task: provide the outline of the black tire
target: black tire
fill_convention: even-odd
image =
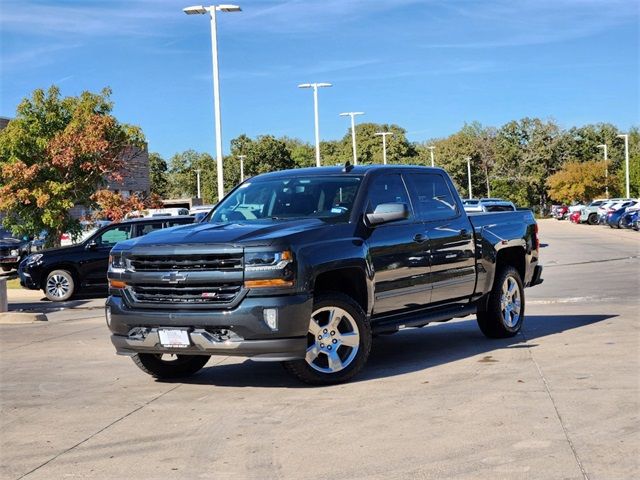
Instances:
[[[208,361],[211,356],[205,355],[183,355],[177,354],[173,360],[163,360],[162,355],[158,354],[139,353],[131,357],[135,364],[144,372],[158,379],[168,379],[186,377],[193,375],[203,367]]]
[[[307,359],[303,359],[283,362],[284,368],[290,373],[303,382],[312,385],[326,385],[342,383],[348,381],[361,371],[367,361],[371,349],[372,339],[371,327],[368,318],[359,304],[349,296],[338,292],[329,292],[317,295],[314,300],[313,313],[310,322],[310,331],[307,337],[309,352]],[[357,349],[342,343],[344,339],[355,334],[359,335],[357,342]],[[331,372],[330,356],[338,357],[340,361],[339,365],[347,364],[339,370]],[[316,327],[318,335],[327,337],[320,341],[326,342],[326,346],[319,348],[317,344],[315,335],[311,333]],[[336,322],[333,331],[330,322],[332,312]],[[332,346],[329,341],[338,346],[330,352]],[[336,311],[345,313],[336,317]],[[327,323],[320,325],[326,317]],[[308,360],[315,354],[314,360]]]
[[[524,321],[525,315],[525,306],[524,287],[519,274],[516,269],[510,266],[507,266],[498,271],[485,308],[477,313],[477,321],[481,330],[486,337],[493,338],[507,338],[515,336],[520,330]],[[509,319],[506,319],[502,304],[503,288],[509,279],[513,280],[517,288],[517,292],[519,300],[519,308],[517,320],[508,313]]]
[[[65,301],[71,298],[75,292],[75,283],[73,275],[68,270],[52,270],[47,276],[43,288],[46,297],[51,301],[58,302]]]
[[[595,213],[593,213],[588,216],[588,218],[587,223],[590,225],[596,225],[598,222],[597,214]]]
[[[12,267],[4,266],[1,267],[4,272],[10,272],[12,269]]]

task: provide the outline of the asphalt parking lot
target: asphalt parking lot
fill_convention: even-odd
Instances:
[[[329,478],[334,479],[446,478],[475,479],[640,479],[640,336],[639,331],[640,233],[547,220],[540,222],[545,283],[527,291],[527,318],[522,335],[510,340],[486,340],[478,330],[474,317],[377,338],[366,370],[351,384],[321,388],[305,387],[291,378],[277,365],[216,356],[198,375],[184,382],[157,382],[138,370],[129,359],[115,356],[97,298],[70,310],[50,311],[48,323],[0,326],[0,464],[0,477],[8,479],[199,479]]]

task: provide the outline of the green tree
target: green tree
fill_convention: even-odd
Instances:
[[[634,127],[629,130],[629,160],[630,196],[633,198],[640,198],[640,131],[638,127]],[[622,146],[622,149],[619,153],[617,147],[614,151],[615,156],[612,160],[610,167],[610,171],[615,168],[616,162],[620,166],[615,170],[618,181],[616,185],[618,191],[620,195],[626,194],[625,166],[624,155],[624,143],[623,139],[616,139],[614,147]]]
[[[168,169],[167,162],[157,153],[149,153],[149,167],[150,187],[150,191],[158,195],[163,198],[165,198],[168,192],[169,183],[168,185],[167,170]]]
[[[77,97],[61,97],[59,89],[53,85],[47,91],[36,89],[30,98],[26,98],[18,105],[15,117],[0,134],[0,211],[6,214],[3,224],[17,234],[34,236],[43,230],[48,232],[49,245],[56,245],[64,231],[77,232],[80,224],[71,217],[70,210],[75,204],[93,208],[92,194],[110,179],[121,180],[126,165],[131,157],[137,154],[135,147],[143,147],[144,138],[140,128],[120,123],[112,114],[113,104],[110,98],[111,91],[107,88],[98,93],[83,92]]]
[[[192,198],[197,196],[197,170],[200,170],[201,194],[204,204],[217,202],[217,170],[216,161],[210,154],[197,152],[193,150],[188,150],[183,152],[176,154],[169,160],[169,167],[167,176],[168,182],[168,196],[176,198]]]

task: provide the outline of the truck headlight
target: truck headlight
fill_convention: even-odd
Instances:
[[[19,256],[20,253],[19,250],[15,249],[14,250],[10,250],[10,256],[15,257],[15,256]]]
[[[275,270],[279,270],[283,269],[292,262],[293,258],[291,252],[287,250],[288,251],[276,252],[269,252],[249,253],[245,255],[245,271],[249,272],[253,272]]]
[[[109,270],[112,272],[120,273],[125,271],[126,267],[126,263],[124,258],[121,253],[112,253],[109,257]]]
[[[293,256],[291,251],[285,250],[286,251],[262,252],[255,252],[246,253],[244,259],[245,277],[244,288],[257,288],[292,287],[294,284]]]

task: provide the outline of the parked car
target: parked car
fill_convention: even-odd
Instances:
[[[620,211],[620,210],[633,205],[637,202],[631,199],[626,199],[621,201],[616,202],[607,207],[601,219],[600,223],[605,224],[609,224],[608,219],[615,213]],[[618,218],[618,214],[616,214],[616,222]]]
[[[629,202],[621,202],[621,206],[612,211],[608,211],[606,218],[606,223],[612,228],[622,228],[622,219],[628,208],[635,206],[637,202],[633,201]],[[619,203],[615,205],[620,205]]]
[[[463,204],[464,209],[467,213],[482,212],[516,211],[516,207],[512,202],[497,198],[481,198],[475,204],[473,203]],[[472,202],[475,200],[470,198],[467,202]]]
[[[621,207],[624,202],[630,201],[633,199],[615,198],[614,199],[610,199],[599,207],[597,211],[598,215],[598,223],[602,224],[606,223],[606,217],[608,213],[617,209]]]
[[[170,227],[192,223],[194,218],[188,216],[170,217],[134,219],[113,224],[100,228],[80,243],[69,246],[44,250],[30,255],[20,263],[18,271],[21,286],[34,290],[43,290],[47,298],[52,301],[65,301],[82,289],[106,289],[109,252],[117,242],[145,235],[150,232]]]
[[[569,214],[569,210],[568,206],[564,205],[560,205],[562,206],[559,206],[552,212],[552,216],[558,220],[563,220],[567,218]]]
[[[635,228],[635,223],[637,219],[640,214],[640,202],[635,205],[627,208],[625,212],[622,216],[620,222],[620,226],[624,228]]]
[[[8,230],[0,227],[0,267],[5,273],[17,268],[21,260],[28,255],[30,242],[28,237],[18,237]]]
[[[572,223],[576,223],[576,224],[580,223],[580,219],[581,213],[580,211],[574,211],[569,215],[569,219]]]
[[[580,223],[587,223],[591,225],[594,225],[598,223],[598,208],[604,203],[608,201],[605,199],[596,199],[591,202],[586,206],[581,209]]]
[[[542,283],[536,222],[531,210],[467,214],[448,174],[440,168],[383,165],[353,166],[306,168],[258,175],[236,187],[220,202],[203,223],[181,227],[118,243],[112,250],[109,270],[110,294],[106,306],[106,318],[117,353],[130,356],[143,371],[160,379],[192,375],[206,364],[210,355],[241,355],[264,361],[284,361],[286,369],[300,380],[312,384],[329,384],[348,381],[365,366],[374,335],[475,314],[481,331],[490,338],[512,337],[520,331],[524,317],[524,288]]]

